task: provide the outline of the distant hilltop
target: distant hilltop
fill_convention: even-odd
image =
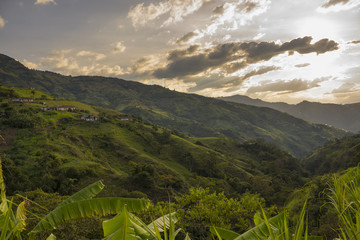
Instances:
[[[283,112],[287,113],[294,116],[311,122],[329,125],[334,127],[351,131],[356,133],[360,132],[360,103],[346,104],[342,105],[338,104],[329,104],[314,102],[304,101],[295,105],[285,103],[281,102],[266,102],[259,99],[253,99],[249,97],[242,95],[233,95],[235,96],[217,98],[226,101],[244,104],[261,107],[267,107]]]

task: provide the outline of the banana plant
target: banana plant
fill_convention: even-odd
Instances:
[[[164,215],[147,225],[141,220],[133,214],[128,212],[126,206],[124,206],[123,210],[116,216],[112,219],[103,222],[104,240],[130,240],[134,239],[143,240],[175,240],[176,237],[181,230],[180,228],[175,231],[175,225],[178,220],[177,214],[175,212]],[[190,236],[186,235],[184,240],[190,240]]]
[[[345,240],[360,240],[360,171],[359,166],[349,171],[341,177],[334,176],[333,180],[333,184],[330,189],[329,199],[331,203],[337,212],[340,225],[340,234],[339,238]]]
[[[100,180],[84,188],[59,204],[56,208],[43,218],[32,230],[29,234],[30,239],[34,239],[37,233],[47,230],[53,229],[57,226],[65,223],[70,220],[98,216],[106,216],[116,214],[118,214],[126,205],[130,212],[138,212],[148,207],[150,201],[143,199],[135,199],[114,197],[104,198],[92,198],[95,196],[104,188],[104,184]]]
[[[262,208],[262,217],[258,212],[254,217],[254,221],[256,226],[243,234],[239,234],[235,232],[225,229],[217,227],[211,227],[210,229],[213,235],[219,239],[230,240],[321,240],[324,238],[317,236],[309,236],[307,224],[305,223],[306,203],[305,203],[298,219],[297,224],[293,232],[290,231],[288,217],[286,212],[283,212],[269,219],[266,215],[265,211]]]
[[[25,201],[21,202],[17,207],[15,214],[12,207],[15,203],[11,200],[9,201],[6,196],[5,189],[5,185],[3,177],[2,165],[1,160],[1,154],[0,157],[0,195],[1,199],[0,208],[0,240],[17,239],[21,239],[21,233],[25,228],[26,214]],[[6,142],[0,134],[0,138],[6,145]]]
[[[103,221],[104,240],[163,240],[174,240],[181,229],[175,230],[175,223],[179,220],[175,212],[167,214],[159,218],[147,225],[140,219],[130,212],[136,212],[145,209],[148,205],[149,201],[141,199],[113,198],[93,198],[102,190],[104,186],[100,180],[81,190],[64,201],[60,204],[40,221],[29,234],[31,239],[35,238],[37,233],[55,228],[55,227],[68,221],[74,219],[96,216],[104,216],[112,214],[118,214],[110,220]],[[53,240],[57,238],[52,234],[46,239]],[[187,234],[184,240],[191,240]]]

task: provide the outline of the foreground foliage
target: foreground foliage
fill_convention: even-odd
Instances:
[[[307,222],[305,218],[306,212],[306,203],[305,203],[299,216],[297,220],[296,226],[291,229],[289,226],[289,218],[287,212],[283,212],[269,219],[263,209],[262,212],[262,219],[259,213],[254,216],[255,227],[242,234],[240,234],[224,229],[217,227],[212,227],[211,229],[212,233],[220,239],[229,240],[302,240],[306,239],[311,240],[322,240],[322,237],[314,236],[309,236]]]
[[[360,168],[355,168],[340,177],[335,177],[334,180],[329,197],[330,202],[333,206],[337,212],[340,225],[341,229],[340,228],[341,233],[339,237],[344,240],[360,240]]]

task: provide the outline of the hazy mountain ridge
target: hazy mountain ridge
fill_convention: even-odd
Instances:
[[[259,99],[253,99],[249,97],[241,95],[236,95],[234,96],[218,98],[227,101],[245,104],[262,107],[267,107],[283,112],[285,112],[296,117],[315,123],[325,124],[333,126],[337,128],[345,129],[354,132],[360,132],[360,103],[346,104],[343,105],[339,104],[333,104],[323,103],[304,101],[295,105],[285,103],[281,102],[266,102]]]
[[[272,109],[255,107],[242,104],[232,103],[193,94],[187,94],[173,91],[155,85],[151,86],[136,82],[123,80],[114,78],[81,76],[77,77],[64,76],[55,73],[30,70],[11,58],[1,54],[0,59],[0,74],[1,84],[9,86],[35,88],[56,95],[61,98],[69,98],[99,106],[110,108],[141,117],[145,120],[200,137],[218,136],[222,134],[239,140],[259,138],[263,138],[280,146],[285,150],[297,156],[303,156],[329,140],[346,135],[345,131],[322,125],[311,124],[307,122]]]

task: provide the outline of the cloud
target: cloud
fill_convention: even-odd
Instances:
[[[262,67],[258,69],[253,70],[247,73],[247,74],[240,79],[243,81],[244,81],[254,76],[258,75],[262,75],[271,71],[273,71],[281,69],[280,67],[274,66],[264,66],[266,67]]]
[[[40,63],[36,64],[37,68],[42,69],[58,72],[62,74],[69,75],[99,75],[104,76],[117,77],[126,73],[122,67],[117,65],[112,66],[104,65],[97,63],[98,60],[104,59],[105,55],[89,51],[80,51],[76,53],[71,49],[69,50],[55,50],[50,53],[49,56],[40,59]]]
[[[229,73],[234,72],[248,65],[269,60],[273,57],[286,52],[290,54],[296,52],[303,54],[315,52],[315,53],[319,54],[338,49],[338,43],[331,40],[325,39],[320,40],[312,44],[312,37],[304,37],[302,38],[298,38],[282,44],[278,44],[274,42],[238,42],[219,44],[214,47],[200,50],[198,49],[190,54],[169,54],[167,60],[166,66],[154,70],[153,75],[158,78],[173,78],[194,75],[210,70],[222,68]]]
[[[121,53],[125,51],[126,50],[126,46],[122,43],[124,42],[119,41],[121,42],[115,42],[110,45],[113,47],[114,52]]]
[[[360,44],[360,40],[355,40],[357,41],[352,41],[348,43],[350,44]]]
[[[239,90],[239,86],[245,81],[256,75],[261,75],[266,73],[272,71],[280,69],[279,67],[273,66],[262,66],[258,68],[248,71],[245,75],[241,76],[226,76],[221,73],[209,73],[202,76],[189,77],[184,79],[184,82],[189,82],[196,83],[196,85],[188,90],[191,92],[201,92],[205,93],[209,96],[215,94],[209,94],[210,90],[217,93],[214,95],[222,95],[217,92],[221,92],[223,93],[235,91]]]
[[[213,11],[213,15],[220,15],[224,14],[225,9],[224,6],[225,5],[223,5],[216,7]]]
[[[197,30],[202,36],[211,35],[215,34],[221,26],[227,31],[231,31],[238,30],[242,26],[247,25],[254,17],[262,14],[266,12],[269,8],[271,4],[271,0],[240,0],[238,1],[231,1],[227,2],[222,5],[215,8],[211,17],[211,23],[201,30]]]
[[[0,15],[0,28],[4,28],[6,23],[5,19],[3,19]]]
[[[329,0],[323,4],[322,7],[327,8],[335,5],[342,4],[342,5],[346,4],[351,0]]]
[[[77,56],[84,57],[88,57],[89,60],[92,60],[97,61],[102,60],[106,58],[106,55],[94,52],[88,51],[81,50],[83,51],[79,51],[76,55]]]
[[[169,15],[167,19],[162,23],[162,27],[175,23],[182,21],[184,17],[195,12],[201,8],[203,4],[211,0],[184,0],[180,1],[176,0],[166,0],[168,1],[163,1],[156,4],[152,3],[145,7],[143,2],[130,9],[128,13],[128,18],[130,18],[134,27],[137,28],[143,26],[152,21],[157,19],[161,16],[167,14]]]
[[[339,102],[345,103],[349,103],[360,102],[360,85],[359,81],[360,77],[360,66],[355,66],[357,67],[350,68],[347,72],[347,77],[342,80],[342,85],[341,85],[337,88],[332,90],[329,94],[333,95],[337,100]]]
[[[78,72],[80,68],[76,60],[72,57],[65,56],[68,54],[72,52],[72,50],[53,50],[48,57],[43,57],[41,58],[39,66],[41,67],[45,67],[45,69],[48,69],[63,73],[64,74],[73,74],[73,72]]]
[[[148,77],[152,75],[153,69],[160,65],[161,65],[161,60],[158,56],[152,55],[138,59],[131,68],[133,75],[138,76],[146,76]]]
[[[168,54],[168,60],[175,60],[185,56],[193,55],[195,53],[200,49],[200,46],[198,45],[192,45],[185,49],[175,50],[170,51]]]
[[[57,3],[53,0],[35,0],[37,1],[33,4],[38,5],[43,5],[52,4],[56,5]]]
[[[360,102],[360,86],[357,84],[353,82],[345,82],[338,88],[333,90],[331,93],[337,100],[342,102],[343,103],[356,103]]]
[[[333,90],[331,93],[335,94],[344,93],[346,94],[350,92],[356,92],[360,91],[359,87],[358,89],[358,84],[357,84],[353,82],[347,82],[343,83],[339,88]]]
[[[281,67],[273,66],[263,66],[256,69],[252,70],[248,72],[244,75],[239,77],[232,77],[234,78],[230,81],[225,81],[219,86],[213,88],[228,88],[233,89],[231,88],[235,87],[254,76],[261,75],[273,71],[281,69],[279,68]]]
[[[244,68],[248,66],[249,65],[245,62],[243,61],[239,62],[234,62],[224,65],[223,68],[226,72],[228,74],[229,74],[239,71],[239,70]]]
[[[327,12],[336,12],[348,10],[352,9],[360,5],[360,1],[358,0],[326,0],[321,7],[318,8],[317,11],[326,13]]]
[[[29,61],[25,59],[21,62],[28,68],[31,69],[35,69],[39,66],[37,64]]]
[[[298,64],[294,66],[298,68],[302,68],[312,65],[310,63],[304,63],[302,64]]]
[[[253,36],[253,40],[258,40],[262,38],[267,34],[263,33],[258,33],[254,38]]]
[[[200,91],[205,92],[209,92],[205,89],[210,89],[214,92],[218,92],[219,90],[223,88],[227,88],[226,83],[230,83],[235,82],[240,78],[237,76],[225,76],[221,74],[217,73],[209,73],[211,74],[207,74],[204,76],[199,76],[188,78],[184,78],[184,82],[190,83],[194,83],[195,84],[193,87],[189,88],[189,92],[198,92]],[[209,96],[209,94],[206,95]]]
[[[247,94],[252,94],[260,92],[272,92],[291,93],[298,92],[307,90],[313,88],[320,87],[319,83],[325,80],[326,79],[317,79],[313,81],[310,82],[305,80],[299,79],[294,79],[290,81],[287,81],[281,80],[268,82],[266,81],[260,83],[262,84],[255,86],[251,87],[247,90]]]
[[[188,43],[190,40],[199,35],[197,34],[199,33],[194,32],[190,32],[186,34],[175,42],[180,45]]]

